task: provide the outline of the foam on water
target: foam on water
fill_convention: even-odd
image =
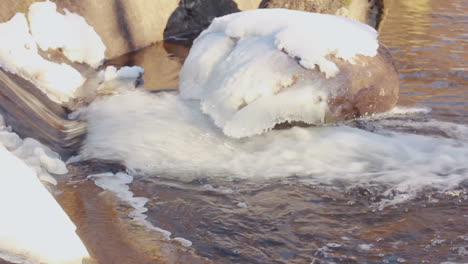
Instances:
[[[30,81],[53,100],[60,103],[66,101],[72,97],[77,89],[84,83],[84,79],[80,73],[70,66],[65,64],[58,64],[47,60],[41,57],[38,53],[37,46],[29,32],[29,28],[28,23],[24,14],[18,13],[10,20],[4,23],[0,23],[0,34],[9,37],[3,39],[0,43],[0,67],[1,67]]]
[[[450,138],[395,132],[383,128],[375,133],[343,125],[305,128],[295,127],[283,130],[273,130],[266,134],[242,139],[236,139],[228,137],[214,125],[209,117],[200,112],[198,102],[186,101],[175,95],[165,94],[158,96],[139,91],[133,91],[127,93],[97,100],[83,113],[89,124],[88,136],[79,158],[84,159],[95,158],[120,161],[129,168],[150,176],[178,177],[191,179],[197,177],[260,179],[278,178],[297,176],[320,183],[344,182],[347,186],[378,184],[386,187],[386,191],[396,190],[404,194],[401,198],[407,199],[423,188],[434,188],[440,190],[455,188],[462,182],[468,180],[468,144],[466,137]],[[436,126],[442,129],[453,124],[438,122],[419,123],[419,126]],[[466,135],[468,128],[464,125],[457,125],[459,132]]]

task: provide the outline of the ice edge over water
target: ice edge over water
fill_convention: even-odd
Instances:
[[[87,178],[93,179],[96,185],[105,190],[113,192],[120,200],[127,203],[135,209],[128,216],[141,225],[151,230],[161,233],[166,240],[171,240],[171,232],[154,226],[146,219],[147,217],[144,213],[148,210],[145,206],[149,199],[142,197],[135,197],[129,188],[129,184],[133,181],[133,176],[125,173],[119,173],[115,174],[111,173],[103,173],[90,175]],[[182,245],[188,247],[192,245],[192,242],[183,238],[177,237],[172,239],[178,242]]]

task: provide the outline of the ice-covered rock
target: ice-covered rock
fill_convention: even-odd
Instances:
[[[65,14],[57,13],[57,7],[55,3],[47,1],[34,3],[29,7],[28,17],[30,25],[31,33],[40,48],[45,51],[49,49],[61,49],[64,55],[71,61],[81,63],[85,63],[96,68],[102,63],[105,58],[106,47],[100,37],[90,25],[86,21],[83,17],[75,13],[70,12],[65,9]]]
[[[395,105],[398,97],[398,75],[389,55],[377,40],[378,33],[372,28],[353,20],[337,16],[281,9],[259,9],[234,14],[215,19],[209,28],[196,39],[180,73],[180,89],[182,98],[200,100],[202,111],[210,116],[226,135],[239,138],[263,133],[279,124],[287,122],[303,122],[309,124],[319,124],[339,121],[360,116],[388,110]]]
[[[38,49],[33,37],[30,35],[28,23],[24,14],[18,13],[12,19],[7,22],[0,24],[0,35],[5,36],[0,43],[0,67],[1,67],[30,81],[54,101],[60,103],[67,101],[74,96],[75,91],[84,83],[84,79],[80,73],[69,65],[63,64],[59,64],[46,60],[38,54]]]

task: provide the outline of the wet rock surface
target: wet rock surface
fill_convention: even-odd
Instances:
[[[340,67],[340,72],[336,77],[343,85],[344,92],[336,96],[332,96],[329,100],[330,115],[327,117],[333,121],[337,121],[384,112],[389,110],[395,106],[399,97],[399,76],[389,51],[381,44],[378,50],[378,54],[373,57],[369,57],[358,55],[354,64],[335,59],[331,59]]]
[[[30,82],[16,75],[0,69],[0,115],[2,115],[7,125],[12,126],[14,132],[23,138],[31,137],[36,139],[58,153],[64,158],[66,158],[76,153],[78,147],[84,136],[85,125],[82,122],[66,120],[67,110],[51,100]]]

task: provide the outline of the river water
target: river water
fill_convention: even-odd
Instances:
[[[261,143],[225,141],[235,148],[242,150],[228,160],[218,159],[215,145],[201,144],[202,148],[194,149],[189,136],[168,125],[172,132],[164,141],[172,148],[170,136],[176,141],[186,140],[185,151],[201,162],[222,163],[195,169],[181,157],[176,169],[158,169],[148,173],[133,172],[134,180],[128,187],[135,197],[146,197],[147,220],[151,230],[131,219],[132,207],[116,198],[112,192],[102,190],[86,177],[92,174],[107,172],[117,173],[125,171],[125,167],[113,161],[94,159],[71,163],[69,174],[61,178],[55,196],[78,227],[78,233],[97,263],[392,263],[468,263],[468,51],[468,3],[464,0],[443,1],[429,0],[388,0],[386,4],[386,13],[380,29],[380,40],[390,49],[400,73],[401,89],[399,106],[409,107],[402,116],[395,113],[382,118],[358,120],[343,127],[316,128],[297,128],[294,133],[316,140],[316,133],[331,135],[323,138],[320,152],[310,154],[290,141],[278,147],[292,148],[288,154],[305,164],[312,157],[316,166],[329,169],[305,175],[298,173],[271,176],[270,165],[276,172],[275,157],[269,156],[263,177],[216,177],[219,173],[211,168],[222,167],[225,174],[236,161],[244,166],[259,166],[256,156],[268,154],[271,149],[262,145],[259,150],[262,140],[274,146],[279,141],[284,141],[294,132],[280,131],[268,138],[256,139]],[[108,63],[115,65],[139,65],[145,69],[143,88],[147,90],[176,90],[178,72],[188,51],[188,47],[167,43],[160,43],[136,53],[121,57]],[[83,124],[49,124],[45,124],[30,111],[25,114],[19,110],[6,109],[14,119],[15,113],[44,129],[43,138],[48,138],[55,150],[65,155],[76,154],[76,141],[83,137]],[[364,162],[369,170],[363,173],[355,169],[356,161]],[[171,238],[184,238],[169,240],[154,227],[172,232]],[[54,128],[58,131],[72,131],[70,137],[53,134]],[[177,174],[191,167],[194,173],[188,177]],[[158,156],[152,156],[156,163],[172,152],[164,152]],[[63,149],[58,142],[65,139],[70,143]],[[32,106],[32,111],[40,114],[42,110]],[[192,243],[189,247],[182,246],[187,239]],[[334,144],[344,136],[343,144]],[[242,154],[246,159],[235,160]],[[143,128],[135,124],[134,130]]]

